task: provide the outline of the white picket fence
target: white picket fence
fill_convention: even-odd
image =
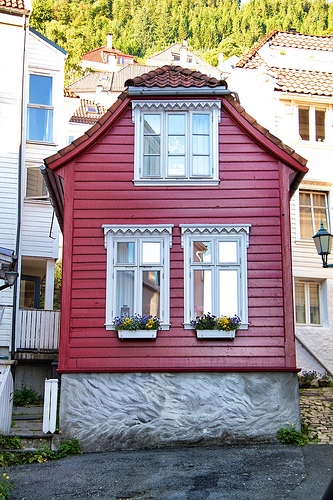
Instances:
[[[13,399],[13,379],[10,364],[0,364],[0,433],[5,435],[10,434],[11,428],[12,415]]]
[[[58,379],[46,379],[44,389],[44,397],[43,420],[43,432],[45,433],[49,432],[54,433],[56,428],[57,411],[58,389]]]
[[[19,309],[19,316],[20,326],[18,338],[16,340],[16,349],[27,349],[50,350],[58,350],[59,346],[60,316],[60,311],[28,309]]]

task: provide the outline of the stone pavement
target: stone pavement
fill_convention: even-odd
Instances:
[[[319,444],[333,444],[333,388],[311,388],[300,390],[300,407],[302,423],[308,426],[309,430],[309,437]]]

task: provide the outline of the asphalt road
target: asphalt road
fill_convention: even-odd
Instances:
[[[5,470],[15,484],[12,494],[13,500],[68,500],[73,499],[144,500],[320,500],[333,476],[333,445],[308,445],[302,448],[277,444],[258,444],[216,447],[165,448],[154,450],[139,450],[84,454],[52,462],[11,467]]]

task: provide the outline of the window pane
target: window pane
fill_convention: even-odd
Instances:
[[[37,167],[28,167],[27,170],[27,177],[26,196],[29,197],[47,196],[48,192],[41,173],[40,169]]]
[[[185,135],[185,115],[172,114],[168,114],[168,134],[179,135]]]
[[[193,156],[193,175],[196,176],[209,176],[211,175],[210,166],[209,156]]]
[[[192,123],[193,127],[193,134],[209,134],[209,114],[193,114],[193,119]]]
[[[154,154],[159,155],[160,153],[160,136],[145,136],[144,139],[144,154]]]
[[[306,322],[305,301],[305,287],[304,283],[296,283],[295,286],[295,296],[296,318],[296,323],[305,324]]]
[[[33,140],[45,142],[52,142],[53,132],[53,110],[49,109],[33,108],[28,108],[28,112],[27,135],[27,140]]]
[[[311,238],[313,235],[313,228],[312,223],[311,208],[300,207],[300,226],[301,238]]]
[[[168,175],[171,176],[184,176],[185,174],[185,157],[183,156],[169,156],[168,161]]]
[[[135,243],[133,242],[117,242],[117,263],[120,264],[126,263],[130,264],[134,264],[135,260],[134,254],[135,250]]]
[[[116,316],[120,316],[124,314],[131,316],[134,314],[134,271],[128,271],[120,270],[116,272]]]
[[[219,270],[219,290],[220,294],[219,315],[223,315],[232,316],[238,314],[238,274],[237,270]]]
[[[193,154],[196,155],[209,155],[209,136],[203,136],[199,135],[193,137]]]
[[[319,285],[317,284],[309,284],[310,306],[310,323],[313,324],[320,324],[320,310],[319,289]]]
[[[219,244],[219,262],[228,263],[234,263],[238,261],[237,256],[237,242],[230,242],[220,241]]]
[[[299,194],[300,205],[305,206],[311,206],[311,197],[310,192],[300,191]]]
[[[211,243],[209,240],[208,242],[204,241],[194,241],[193,244],[193,262],[203,262],[210,263],[211,261]]]
[[[160,115],[151,115],[145,114],[144,117],[144,134],[152,134],[159,135],[161,130],[160,126],[161,122],[161,118]]]
[[[144,156],[144,164],[143,166],[144,170],[143,175],[147,177],[150,176],[158,176],[160,173],[160,157],[158,156]]]
[[[30,82],[29,91],[29,103],[33,104],[52,106],[52,77],[47,76],[35,75],[30,74],[29,84]]]
[[[142,262],[143,264],[150,263],[159,263],[161,262],[160,251],[160,246],[161,246],[160,242],[143,242],[142,245]]]
[[[325,110],[317,110],[316,108],[315,112],[315,116],[316,134],[316,141],[320,141],[321,142],[325,140]]]
[[[312,195],[313,199],[313,205],[317,207],[326,207],[326,194],[324,193],[318,193],[314,192]]]
[[[211,277],[211,270],[194,270],[193,274],[194,286],[194,316],[197,317],[212,311],[212,300]]]
[[[143,277],[142,290],[143,294],[142,301],[142,315],[150,315],[160,317],[160,271],[143,271]]]
[[[328,228],[327,213],[328,212],[324,209],[314,209],[315,229],[315,233],[319,230],[321,225],[321,220],[326,228]]]
[[[181,154],[181,155],[185,154],[185,136],[179,136],[169,135],[168,140],[168,153],[172,155]]]
[[[302,140],[309,140],[309,109],[307,108],[299,108],[299,134]]]

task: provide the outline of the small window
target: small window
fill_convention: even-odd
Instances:
[[[300,230],[300,234],[301,238],[311,239],[314,234],[320,229],[321,221],[323,221],[324,226],[329,230],[328,210],[327,193],[318,191],[299,190]]]
[[[52,94],[53,81],[52,77],[40,75],[30,74],[29,83],[29,98],[27,122],[27,139],[30,140],[44,142],[52,142],[53,138],[53,117]]]
[[[169,267],[172,226],[114,226],[104,225],[105,243],[107,250],[107,286],[106,329],[110,330],[114,329],[112,322],[115,317],[125,315],[132,316],[136,314],[157,316],[161,320],[162,329],[169,329],[169,281]]]
[[[173,60],[176,61],[180,61],[180,54],[172,54]]]
[[[28,167],[27,170],[26,196],[27,197],[48,197],[48,192],[44,180],[39,167]]]
[[[133,102],[133,119],[135,123],[135,183],[148,184],[161,182],[171,184],[203,182],[207,184],[211,183],[216,185],[218,181],[218,126],[220,106],[219,101],[192,104],[188,102],[167,102],[154,104],[139,102]]]
[[[295,284],[295,303],[296,323],[306,325],[321,325],[320,295],[320,284],[313,282],[307,282],[297,281]]]
[[[325,140],[325,122],[326,110],[308,106],[302,106],[298,108],[299,126],[299,135],[300,139],[305,141],[324,142]]]
[[[98,114],[98,107],[95,105],[87,105],[87,112],[93,114]]]
[[[248,322],[247,289],[247,256],[248,236],[250,224],[230,226],[212,226],[202,227],[181,225],[182,233],[182,240],[184,251],[184,283],[185,301],[184,322],[185,328],[190,328],[190,321],[207,313],[211,313],[217,316],[225,315],[229,316],[238,315],[241,319],[241,328],[247,328]]]

